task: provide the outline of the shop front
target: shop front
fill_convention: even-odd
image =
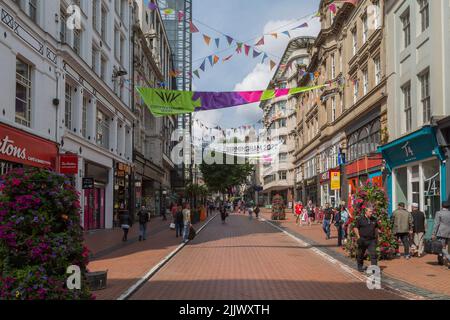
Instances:
[[[120,214],[123,212],[129,212],[129,214],[134,214],[131,211],[131,203],[130,184],[131,170],[131,166],[120,162],[115,162],[114,181],[114,191],[113,195],[114,201],[114,209],[113,216],[114,218],[113,223],[117,228],[120,224]]]
[[[32,167],[45,168],[51,170],[56,170],[57,165],[58,149],[57,145],[53,142],[44,139],[28,133],[0,123],[0,175],[5,174],[11,170],[17,168]]]
[[[434,128],[427,126],[415,132],[381,147],[380,150],[386,163],[386,168],[388,172],[386,185],[389,197],[389,213],[396,209],[398,203],[404,202],[411,211],[411,203],[418,203],[420,209],[427,215],[429,228],[427,236],[429,236],[432,227],[436,212],[440,210],[442,202],[446,200],[446,168],[445,157],[438,145]]]
[[[318,187],[319,181],[317,175],[316,177],[308,179],[304,181],[304,197],[303,201],[306,205],[310,200],[313,204],[318,205],[319,205],[319,192]]]
[[[92,230],[105,229],[105,210],[106,206],[105,203],[106,191],[108,183],[109,169],[93,163],[85,161],[85,176],[84,176],[82,186],[84,194],[84,229],[87,231]]]
[[[326,203],[330,204],[333,208],[339,206],[340,200],[340,173],[339,169],[330,169],[330,170],[320,175],[320,182],[321,206],[325,206]]]
[[[383,186],[382,171],[383,163],[383,159],[381,154],[371,154],[363,157],[346,165],[346,173],[348,188],[348,205],[351,206],[353,205],[353,197],[357,192],[359,188],[363,186],[369,182],[382,188]]]

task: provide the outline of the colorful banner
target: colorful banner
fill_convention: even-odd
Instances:
[[[268,100],[279,97],[301,93],[328,86],[328,84],[315,86],[286,89],[280,89],[260,91],[226,92],[201,92],[179,91],[160,89],[138,87],[137,90],[146,104],[154,116],[164,116],[204,111],[214,110],[238,106]]]
[[[333,190],[340,190],[340,180],[341,175],[339,170],[331,170],[330,173],[330,189]]]

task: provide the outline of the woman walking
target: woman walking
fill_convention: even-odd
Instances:
[[[122,241],[125,242],[127,241],[127,238],[129,230],[132,226],[132,220],[128,212],[129,211],[122,211],[121,217],[120,219],[121,223],[121,227],[123,231],[123,236]]]
[[[225,205],[223,204],[220,208],[220,212],[221,216],[222,224],[225,224],[227,216],[227,209]]]

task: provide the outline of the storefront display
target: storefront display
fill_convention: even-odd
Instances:
[[[85,178],[89,178],[94,180],[93,188],[91,183],[86,183],[84,193],[84,227],[86,231],[90,230],[105,229],[105,199],[106,187],[108,183],[108,176],[109,170],[101,166],[89,162],[85,162]],[[88,182],[89,179],[84,180]]]
[[[437,143],[436,137],[433,128],[427,126],[413,133],[380,148],[386,163],[388,171],[388,181],[387,185],[390,198],[390,212],[395,209],[396,205],[400,202],[404,202],[410,211],[412,203],[418,203],[420,208],[426,215],[429,220],[428,226],[431,228],[434,220],[435,214],[441,207],[441,203],[447,200],[444,195],[446,194],[446,178],[445,171],[446,169],[445,158]]]
[[[113,223],[115,226],[119,226],[120,214],[123,211],[130,211],[130,182],[131,166],[121,163],[116,163],[114,174],[114,218]]]

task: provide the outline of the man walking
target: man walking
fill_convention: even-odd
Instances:
[[[146,240],[146,236],[147,224],[149,221],[149,216],[148,212],[145,207],[146,206],[142,206],[140,210],[138,211],[139,229],[140,230],[139,237],[139,241],[141,241]]]
[[[415,254],[416,252],[418,257],[422,257],[424,250],[424,238],[427,227],[426,218],[425,213],[419,210],[419,205],[416,203],[412,203],[412,213],[411,213],[413,220],[413,243],[412,247]]]
[[[371,261],[371,265],[376,266],[378,263],[377,258],[377,254],[376,250],[378,238],[378,226],[377,221],[373,215],[373,207],[370,203],[366,207],[364,215],[359,217],[355,222],[355,226],[353,230],[356,236],[358,248],[357,251],[357,263],[358,271],[363,272],[365,271],[364,266],[364,259],[366,251],[369,253]]]
[[[442,242],[443,246],[442,254],[438,255],[438,261],[440,265],[444,265],[444,257],[446,258],[448,263],[450,263],[450,256],[449,252],[450,244],[450,203],[446,202],[442,204],[443,208],[442,210],[437,212],[435,217],[434,230],[433,228],[432,238],[440,240]]]
[[[176,207],[176,211],[174,220],[175,222],[176,237],[178,238],[179,236],[182,237],[183,235],[184,219],[183,214],[183,210],[181,205],[180,205]]]
[[[182,212],[183,216],[183,220],[184,228],[183,240],[185,243],[188,242],[189,233],[191,225],[191,221],[190,204],[188,203],[185,204],[185,210],[184,208]]]
[[[331,238],[330,231],[331,222],[332,222],[334,216],[333,211],[330,207],[329,203],[326,203],[325,206],[324,212],[323,229],[326,235],[326,239],[328,240]]]
[[[405,259],[410,259],[410,254],[409,250],[410,246],[410,242],[409,238],[413,233],[413,220],[412,216],[405,208],[405,203],[398,203],[398,209],[393,212],[392,220],[393,226],[393,232],[396,236],[396,237],[402,241],[404,248],[404,255]]]

